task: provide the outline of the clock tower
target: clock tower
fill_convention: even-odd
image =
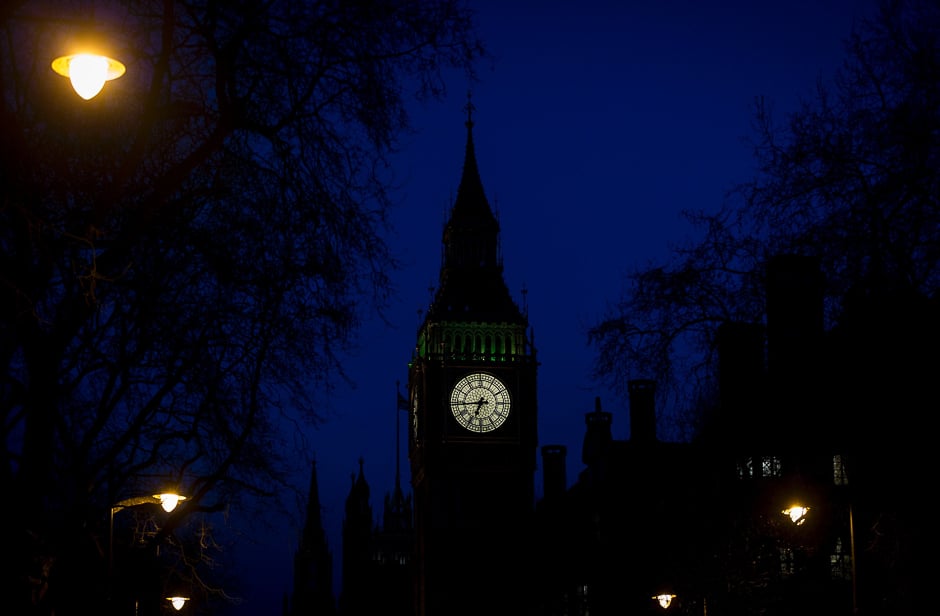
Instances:
[[[414,497],[417,577],[415,585],[417,616],[522,613],[526,594],[522,589],[529,572],[521,568],[527,556],[526,527],[533,510],[537,438],[536,354],[528,327],[527,314],[519,309],[505,285],[499,240],[499,224],[486,198],[478,170],[473,141],[472,107],[468,100],[466,152],[459,189],[443,232],[443,252],[438,288],[417,333],[417,341],[410,364],[408,385],[411,419],[409,449]]]

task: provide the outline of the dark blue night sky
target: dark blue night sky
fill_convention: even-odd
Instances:
[[[584,333],[620,295],[622,274],[651,260],[660,261],[694,229],[681,217],[682,210],[717,209],[727,189],[751,176],[754,161],[747,143],[755,96],[770,100],[780,121],[812,92],[818,79],[828,79],[843,59],[842,42],[857,21],[874,9],[871,0],[793,0],[788,2],[663,0],[583,2],[477,1],[480,28],[496,61],[480,66],[481,83],[472,85],[477,159],[486,193],[500,220],[506,283],[519,305],[526,301],[539,355],[539,443],[568,446],[568,481],[579,473],[585,413],[593,410],[595,396],[614,417],[613,436],[620,439],[629,437],[628,404],[590,379],[593,357]],[[347,358],[346,369],[356,388],[340,384],[324,425],[307,435],[316,456],[324,521],[335,560],[334,575],[339,586],[343,505],[361,455],[371,489],[373,513],[380,517],[384,495],[394,487],[397,380],[406,392],[407,371],[420,311],[427,306],[440,265],[442,227],[459,183],[466,139],[465,110],[468,82],[458,73],[449,79],[446,102],[410,108],[417,135],[406,139],[393,169],[402,187],[390,242],[405,266],[395,277],[398,293],[388,314],[391,327],[370,315],[362,332],[360,352]],[[245,614],[277,610],[292,581],[291,563],[299,531],[300,513],[280,534],[258,537],[259,546],[245,546]],[[406,414],[401,414],[401,473],[407,487]],[[309,461],[299,461],[298,485],[306,491]],[[537,471],[536,491],[541,492],[541,470]]]

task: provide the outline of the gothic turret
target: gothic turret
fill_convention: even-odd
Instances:
[[[340,614],[350,616],[365,613],[369,597],[369,590],[372,584],[371,548],[373,528],[373,516],[370,501],[370,489],[364,474],[364,460],[360,457],[358,475],[351,476],[352,484],[345,503],[345,515],[343,523],[343,571],[342,590],[340,598]]]
[[[316,464],[314,460],[312,468],[305,523],[302,532],[300,544],[294,558],[294,574],[293,597],[289,612],[293,616],[306,616],[316,614],[335,615],[335,604],[332,589],[332,555],[329,551],[322,522]]]

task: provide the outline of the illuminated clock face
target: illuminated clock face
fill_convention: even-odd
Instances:
[[[471,373],[459,380],[452,391],[450,404],[452,412],[458,423],[464,428],[472,432],[489,432],[498,428],[502,425],[510,413],[511,401],[509,392],[501,381],[492,375],[481,373]]]

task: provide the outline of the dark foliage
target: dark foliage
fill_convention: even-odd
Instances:
[[[290,428],[321,420],[319,396],[340,373],[334,350],[353,339],[363,310],[383,307],[394,262],[383,239],[394,180],[384,161],[409,123],[405,100],[442,94],[444,69],[471,69],[483,50],[473,34],[472,14],[457,2],[226,2],[165,0],[144,2],[19,2],[0,8],[0,294],[0,360],[7,366],[0,389],[2,489],[17,496],[6,527],[3,578],[13,613],[73,613],[87,609],[89,596],[104,596],[108,510],[127,495],[149,494],[170,484],[191,497],[147,541],[183,549],[176,569],[208,590],[211,538],[206,518],[188,541],[173,536],[194,513],[228,509],[253,516],[250,503],[280,491],[295,443]],[[83,23],[120,40],[111,51],[127,64],[127,73],[90,101],[82,101],[49,65]]]

